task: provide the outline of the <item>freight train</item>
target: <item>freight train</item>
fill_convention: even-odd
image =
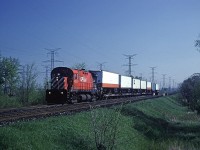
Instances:
[[[46,90],[46,100],[48,104],[57,104],[72,103],[76,101],[79,102],[89,101],[100,100],[108,98],[113,98],[129,96],[152,95],[158,95],[159,91],[159,85],[154,83],[134,78],[135,77],[126,76],[111,72],[107,71],[100,70],[96,71],[89,71],[77,69],[73,69],[65,67],[56,67],[51,72],[51,89]]]

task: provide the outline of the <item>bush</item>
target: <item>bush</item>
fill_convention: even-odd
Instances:
[[[183,82],[180,88],[180,92],[183,98],[182,101],[188,105],[190,109],[195,110],[197,110],[198,114],[200,114],[200,73],[195,73],[197,74],[194,74],[189,78]]]
[[[38,90],[33,92],[30,96],[30,98],[29,102],[31,105],[46,104],[45,97],[45,90],[43,89],[38,89]]]
[[[0,98],[0,108],[9,108],[20,107],[23,105],[15,98],[17,97],[10,97],[6,95],[1,95]]]
[[[22,92],[24,91],[22,91],[18,90],[17,94],[12,96],[4,95],[5,94],[0,94],[0,108],[15,108],[24,106],[35,105],[42,104],[46,104],[45,97],[45,89],[41,88],[37,88],[39,89],[34,89],[29,95],[29,99],[27,100],[24,95],[26,94]]]

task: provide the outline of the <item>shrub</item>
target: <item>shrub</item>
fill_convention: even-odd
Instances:
[[[188,105],[190,109],[195,110],[197,110],[198,114],[200,114],[200,73],[196,73],[194,74],[189,78],[185,80],[184,81],[181,86],[180,88],[180,92],[183,97],[183,100],[182,101]]]

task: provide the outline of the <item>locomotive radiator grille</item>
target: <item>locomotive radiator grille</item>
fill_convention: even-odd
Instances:
[[[56,77],[53,77],[51,81],[52,85],[52,89],[64,89],[64,77],[60,78]]]

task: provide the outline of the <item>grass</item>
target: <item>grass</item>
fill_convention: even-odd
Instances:
[[[179,144],[182,149],[194,149],[200,145],[200,121],[199,123],[200,118],[194,112],[190,112],[186,107],[182,107],[179,103],[176,102],[176,97],[170,97],[160,98],[152,101],[140,102],[134,105],[130,104],[125,107],[122,112],[125,115],[133,118],[134,129],[135,129],[155,144],[155,147],[151,148],[155,150],[157,146],[163,149],[167,149],[167,145]]]
[[[199,149],[200,145],[200,117],[196,115],[196,113],[192,112],[178,103],[175,96],[170,96],[142,102],[138,102],[133,104],[127,104],[122,108],[119,121],[116,144],[115,149],[124,150],[152,150],[160,149],[167,150],[176,149],[178,150]],[[42,120],[38,120],[27,122],[21,122],[13,125],[2,127],[0,129],[0,149],[53,149],[82,150],[82,149],[86,150],[95,149],[94,136],[91,127],[91,112],[84,112],[69,116],[52,117]],[[103,108],[96,111],[104,111],[108,115],[114,112],[114,108]]]
[[[4,96],[0,95],[0,109],[5,108],[11,108],[22,107],[22,105],[15,97],[11,97],[3,95]]]
[[[89,135],[87,117],[83,114],[77,114],[76,116],[72,116],[64,117],[66,116],[56,118],[54,117],[44,120],[40,121],[38,120],[29,122],[19,123],[18,124],[7,127],[2,127],[0,131],[0,149],[82,149],[82,148],[86,149],[90,149],[90,142],[86,140]]]
[[[12,96],[4,95],[0,94],[0,109],[7,108],[17,108],[25,106],[28,106],[42,104],[46,104],[45,98],[44,91],[40,90],[41,91],[31,93],[28,102],[22,102],[22,100],[20,100],[20,97],[15,95],[16,96]]]

